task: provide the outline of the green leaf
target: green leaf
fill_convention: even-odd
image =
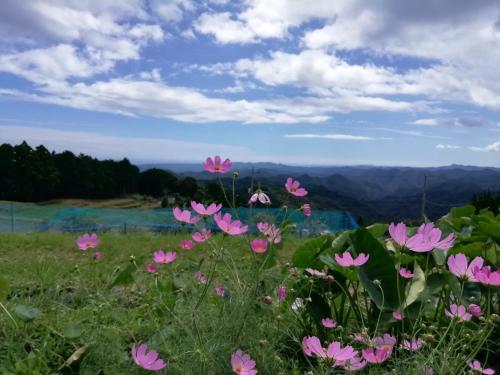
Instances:
[[[326,235],[308,241],[303,244],[297,249],[293,255],[292,260],[293,266],[300,268],[306,268],[310,267],[315,268],[320,268],[321,264],[318,258],[321,253],[330,247],[330,237]]]
[[[472,205],[467,205],[465,206],[452,208],[450,212],[453,218],[472,217],[475,213],[475,207]]]
[[[131,284],[135,281],[133,274],[136,270],[137,268],[135,264],[131,263],[129,263],[127,267],[123,270],[117,273],[112,282],[110,283],[109,288],[111,288],[115,286],[121,285],[123,286]]]
[[[446,253],[442,250],[438,249],[434,249],[431,253],[437,265],[444,265],[446,258]]]
[[[78,322],[70,322],[65,325],[63,332],[63,334],[66,338],[70,339],[74,339],[80,337],[82,332],[81,328],[81,324]]]
[[[498,244],[500,244],[500,223],[494,223],[480,222],[478,227],[480,231],[487,235],[491,238]]]
[[[337,236],[332,242],[331,247],[333,248],[334,252],[340,252],[342,251],[350,236],[353,232],[349,230],[345,231],[344,231]]]
[[[358,277],[372,300],[380,310],[395,310],[399,307],[400,301],[397,288],[397,273],[393,259],[379,241],[372,236],[369,231],[364,228],[358,228],[350,237],[354,246],[354,251],[357,254],[362,252],[369,255],[369,261],[364,265],[358,268]],[[377,279],[381,284],[377,286],[372,282]]]
[[[426,285],[426,280],[425,273],[415,260],[414,271],[413,270],[414,276],[411,282],[407,287],[406,297],[403,305],[405,309],[418,299],[421,294],[424,290]]]
[[[375,223],[365,228],[376,238],[378,238],[384,236],[388,229],[388,225],[387,224],[379,223]]]
[[[14,313],[21,319],[25,321],[31,321],[35,319],[39,314],[39,310],[36,308],[30,306],[24,305],[17,305],[14,309]]]
[[[322,295],[316,292],[312,292],[310,296],[311,302],[307,303],[307,309],[309,313],[314,319],[315,323],[319,326],[321,326],[321,321],[323,318],[331,316],[331,310],[329,305]]]
[[[448,251],[448,255],[452,255],[460,253],[462,253],[470,257],[481,256],[484,245],[484,242],[471,242],[473,243],[462,244],[458,244]]]
[[[6,279],[0,276],[0,301],[1,301],[6,298],[9,291],[10,290],[9,285]]]

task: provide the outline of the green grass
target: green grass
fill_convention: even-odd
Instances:
[[[248,351],[260,364],[259,373],[293,373],[295,364],[287,362],[283,345],[289,338],[292,327],[275,319],[279,314],[284,321],[290,321],[285,312],[280,312],[278,305],[264,305],[260,298],[265,292],[275,296],[277,286],[287,277],[282,266],[262,271],[262,283],[255,284],[258,263],[242,238],[225,238],[225,260],[217,262],[217,278],[227,291],[226,299],[219,298],[210,288],[200,307],[196,309],[203,287],[195,281],[194,272],[201,269],[208,274],[211,252],[205,244],[190,251],[178,250],[178,258],[174,263],[162,266],[157,278],[143,270],[155,249],[177,249],[179,240],[189,234],[165,236],[146,234],[127,235],[102,235],[99,249],[104,258],[97,262],[92,260],[91,253],[78,250],[74,243],[75,235],[45,234],[22,235],[0,234],[0,274],[10,283],[10,293],[5,305],[13,315],[17,305],[26,305],[39,309],[39,314],[33,321],[25,322],[16,317],[17,329],[4,313],[0,314],[0,373],[43,374],[55,373],[108,374],[124,374],[145,373],[131,361],[129,353],[132,343],[147,342],[157,348],[163,358],[168,360],[168,374],[221,374],[230,372],[229,357],[236,348]],[[118,267],[122,270],[130,264],[131,257],[135,257],[138,267],[133,285],[109,287]],[[292,252],[294,246],[279,250],[279,263],[284,264]],[[78,348],[83,351],[83,355],[68,366],[63,365]],[[299,242],[293,239],[289,244]]]
[[[285,236],[284,245],[265,254],[255,255],[248,247],[248,237],[214,237],[216,242],[223,242],[223,252],[204,243],[190,251],[178,250],[179,240],[189,238],[188,232],[176,235],[161,235],[146,233],[124,235],[102,234],[99,249],[104,258],[94,262],[91,250],[84,252],[75,248],[75,235],[46,233],[21,235],[0,233],[0,276],[10,284],[8,295],[2,301],[14,320],[0,309],[0,374],[89,374],[146,374],[131,360],[130,349],[133,343],[147,342],[168,364],[164,374],[231,374],[230,355],[238,348],[250,354],[255,361],[260,375],[329,374],[344,372],[303,356],[300,341],[304,336],[317,335],[327,341],[338,340],[345,344],[355,345],[352,334],[358,329],[353,314],[344,326],[328,331],[314,323],[308,314],[314,304],[309,304],[302,315],[291,308],[292,299],[304,291],[293,288],[325,288],[322,293],[327,298],[332,297],[327,285],[288,266],[293,253],[304,240]],[[485,344],[493,324],[489,317],[486,323],[456,324],[443,316],[434,324],[416,323],[416,330],[421,337],[433,335],[433,341],[417,352],[406,352],[397,348],[390,360],[381,365],[370,365],[359,373],[372,375],[392,373],[410,375],[423,375],[422,366],[435,368],[434,374],[463,374],[468,359]],[[145,272],[144,265],[151,262],[152,252],[160,248],[164,250],[177,249],[178,259],[171,264],[160,266],[156,275]],[[211,286],[205,295],[203,286],[196,281],[194,273],[201,269],[207,276],[214,265],[215,279],[227,290],[224,298],[217,296]],[[290,296],[286,303],[278,304],[276,300],[277,287],[287,285]],[[134,271],[128,284],[111,286],[127,267]],[[379,333],[395,329],[396,324],[385,318]],[[262,300],[263,295],[271,295],[273,302],[265,305]],[[265,264],[266,254],[276,254]],[[30,312],[35,316],[31,321],[25,321]]]

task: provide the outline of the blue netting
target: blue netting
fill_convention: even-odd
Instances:
[[[72,207],[57,205],[40,205],[4,202],[0,204],[0,231],[23,233],[41,231],[76,232],[91,231],[118,231],[123,232],[143,230],[170,232],[182,230],[182,226],[174,219],[171,209],[164,208],[158,209],[111,209],[84,207]],[[311,217],[305,217],[301,212],[293,211],[286,214],[296,225],[296,231],[301,234],[324,232],[334,232],[342,230],[356,228],[357,224],[348,212],[340,211],[318,211],[314,210]],[[285,217],[285,212],[279,209],[267,208],[254,209],[242,208],[238,210],[239,219],[253,228],[258,221],[281,222]],[[214,227],[213,220],[208,220],[207,226]]]

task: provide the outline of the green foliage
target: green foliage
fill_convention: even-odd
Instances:
[[[16,316],[25,321],[31,321],[35,319],[39,314],[39,310],[36,308],[31,306],[23,305],[17,305],[14,309],[14,314],[15,312]]]
[[[356,253],[364,253],[369,255],[370,259],[366,264],[358,268],[358,275],[361,282],[378,308],[382,310],[396,310],[400,303],[400,299],[397,288],[397,275],[394,261],[387,251],[370,233],[367,229],[361,228],[353,233],[350,238],[353,244],[353,251]],[[380,285],[375,284],[380,283]]]
[[[293,266],[301,268],[321,268],[322,265],[318,257],[326,250],[330,248],[331,240],[328,234],[320,237],[309,240],[301,245],[294,253],[292,258]]]

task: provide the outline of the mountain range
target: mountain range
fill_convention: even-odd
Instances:
[[[237,188],[257,186],[269,191],[271,195],[278,194],[288,176],[298,179],[309,191],[309,201],[318,209],[340,209],[347,210],[364,223],[378,221],[419,219],[422,215],[422,207],[425,191],[425,204],[424,211],[427,217],[434,219],[448,212],[450,208],[469,203],[474,195],[488,191],[500,192],[500,168],[453,165],[448,166],[419,168],[411,167],[384,167],[364,165],[358,166],[294,166],[271,163],[233,163],[232,170],[239,172]],[[201,164],[187,164],[170,163],[166,164],[149,164],[139,165],[140,169],[158,168],[169,170],[179,175],[195,177],[200,182],[212,180],[214,176],[204,171]]]

